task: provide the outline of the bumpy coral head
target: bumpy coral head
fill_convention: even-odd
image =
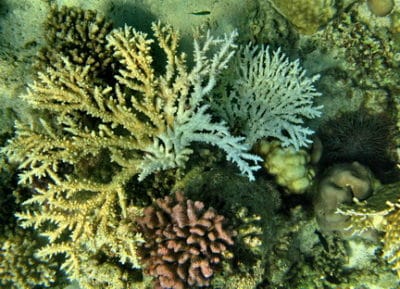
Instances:
[[[382,177],[382,171],[384,175],[394,167],[388,152],[393,148],[393,138],[394,124],[388,116],[383,114],[370,114],[363,110],[359,111],[342,113],[339,117],[326,121],[321,127],[318,132],[318,136],[322,142],[323,152],[321,162],[324,165],[329,166],[336,163],[350,163],[356,161],[369,167],[378,176]]]
[[[146,241],[140,251],[146,274],[156,277],[155,288],[161,289],[177,289],[203,287],[208,286],[213,275],[228,249],[234,242],[232,238],[235,233],[224,227],[224,217],[218,214],[211,208],[206,210],[202,202],[185,199],[182,193],[177,192],[174,197],[168,196],[162,199],[158,199],[154,205],[147,207],[144,211],[144,216],[138,219],[138,225]]]
[[[367,0],[367,4],[369,9],[374,15],[382,17],[388,15],[393,9],[395,5],[394,0]]]
[[[321,177],[315,188],[314,203],[314,209],[317,221],[321,230],[325,232],[351,233],[345,230],[351,224],[348,216],[337,214],[337,209],[343,204],[351,204],[354,197],[361,201],[367,199],[372,193],[374,185],[373,177],[369,169],[354,161],[353,163],[337,164],[327,169]]]

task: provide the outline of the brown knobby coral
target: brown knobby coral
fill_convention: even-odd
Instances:
[[[45,33],[46,45],[39,50],[36,66],[37,71],[46,71],[48,66],[58,69],[65,64],[62,62],[66,60],[72,64],[83,67],[87,66],[91,77],[95,78],[100,77],[104,80],[108,75],[112,75],[116,64],[112,56],[113,53],[111,47],[107,47],[107,35],[111,33],[113,26],[111,22],[94,11],[90,10],[84,10],[79,8],[63,6],[59,8],[55,5],[53,5],[45,22]]]
[[[209,286],[212,277],[217,266],[224,257],[224,254],[234,242],[232,238],[235,233],[224,226],[225,217],[217,214],[213,208],[205,209],[204,202],[187,200],[181,192],[177,192],[174,197],[168,196],[162,199],[158,199],[154,205],[147,207],[144,211],[144,216],[137,220],[146,242],[141,249],[142,261],[148,274],[157,278],[155,282],[155,288],[169,288],[178,289]]]
[[[337,208],[344,204],[352,204],[354,197],[361,202],[371,196],[373,190],[376,182],[370,170],[366,167],[357,162],[352,163],[348,163],[336,164],[325,171],[322,177],[316,186],[314,202],[314,209],[320,229],[324,232],[336,232],[342,235],[349,233],[346,228],[351,225],[348,216],[337,214]]]
[[[327,23],[332,19],[336,12],[335,4],[335,0],[312,0],[314,1],[306,0],[291,1],[283,0],[270,0],[276,10],[281,14],[302,34],[310,35],[316,32],[319,28]]]

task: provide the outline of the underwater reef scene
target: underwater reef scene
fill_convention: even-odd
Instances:
[[[0,288],[19,289],[57,288],[62,289],[184,289],[188,288],[237,289],[400,289],[400,0],[229,0],[211,1],[99,0],[95,1],[5,0],[0,5],[0,235]]]

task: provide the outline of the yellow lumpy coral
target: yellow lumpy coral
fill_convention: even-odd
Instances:
[[[290,22],[294,25],[299,32],[303,34],[312,34],[316,32],[321,26],[325,24],[335,15],[336,11],[334,6],[335,2],[334,0],[316,0],[318,1],[304,0],[291,1],[285,0],[271,0],[271,2],[278,11],[280,13]]]
[[[382,17],[388,15],[392,10],[394,6],[394,1],[392,0],[368,0],[367,3],[370,10],[374,15]]]
[[[311,185],[311,181],[314,175],[313,169],[309,166],[310,160],[310,156],[305,149],[296,150],[292,147],[281,147],[280,141],[272,141],[270,142],[263,140],[259,142],[258,150],[259,154],[263,157],[264,161],[263,165],[269,173],[275,176],[278,184],[288,189],[292,193],[299,194],[304,193],[307,188]]]

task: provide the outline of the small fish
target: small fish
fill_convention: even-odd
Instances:
[[[325,238],[319,231],[315,230],[314,233],[318,236],[319,240],[321,243],[325,251],[329,252],[329,245],[326,239]]]
[[[193,15],[200,16],[208,15],[212,12],[206,10],[202,11],[188,13]]]

